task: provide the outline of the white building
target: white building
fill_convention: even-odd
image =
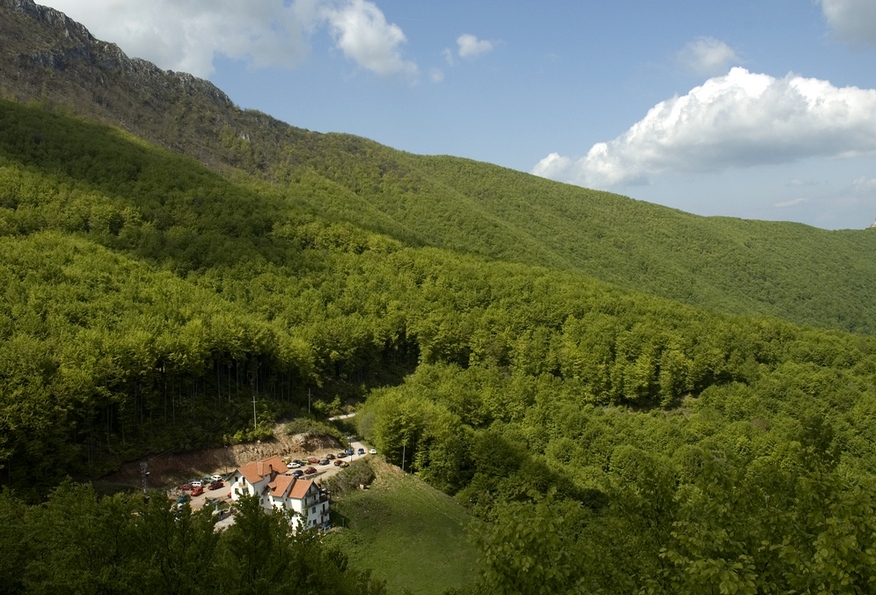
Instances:
[[[236,470],[229,479],[232,502],[244,496],[257,495],[261,506],[267,510],[285,510],[294,513],[295,528],[326,527],[329,522],[329,498],[313,481],[296,478],[288,473],[286,466],[278,456],[250,463]]]

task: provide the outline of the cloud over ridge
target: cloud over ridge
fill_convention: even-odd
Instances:
[[[344,55],[361,67],[380,76],[413,76],[418,72],[414,61],[405,60],[400,49],[406,40],[401,28],[388,22],[378,7],[368,0],[250,0],[244,3],[233,0],[151,0],[147,3],[136,0],[52,0],[50,4],[77,21],[87,22],[91,32],[99,38],[118,43],[127,54],[147,59],[163,68],[188,72],[206,78],[214,72],[213,60],[218,55],[245,61],[253,68],[277,67],[292,68],[302,63],[309,56],[311,36],[321,29],[327,29]]]
[[[736,66],[727,75],[713,78],[683,96],[676,96],[653,106],[644,118],[615,140],[595,144],[584,157],[576,159],[553,153],[541,160],[531,171],[536,175],[596,188],[648,183],[650,177],[657,174],[718,171],[731,167],[789,163],[812,157],[829,158],[876,152],[876,90],[853,87],[838,88],[825,81],[790,74],[782,79],[754,73]]]
[[[365,0],[352,0],[339,8],[329,7],[324,12],[331,27],[338,46],[346,56],[365,68],[382,76],[389,76],[398,74],[415,75],[418,69],[415,62],[404,60],[398,47],[407,40],[399,26],[387,22],[384,15],[376,5]]]

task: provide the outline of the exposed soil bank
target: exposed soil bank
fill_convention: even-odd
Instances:
[[[159,489],[178,484],[190,479],[208,476],[214,473],[225,474],[249,462],[278,455],[285,460],[298,459],[316,455],[321,456],[341,449],[342,445],[336,438],[329,436],[300,435],[290,436],[282,432],[282,425],[278,425],[275,429],[273,438],[253,443],[206,449],[180,453],[171,453],[148,457],[126,463],[117,471],[100,479],[100,483],[137,487],[142,486],[141,461],[147,462],[149,474],[147,480],[147,488]]]

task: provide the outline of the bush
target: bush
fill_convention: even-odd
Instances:
[[[325,480],[324,485],[335,498],[353,490],[358,489],[360,485],[369,485],[376,477],[375,472],[371,466],[368,458],[364,458],[353,462],[349,467],[344,469],[339,473]]]
[[[224,442],[231,444],[239,444],[253,442],[259,440],[264,440],[273,437],[273,430],[270,423],[259,423],[255,428],[251,427],[239,430],[230,436],[224,436]]]
[[[284,429],[285,433],[292,436],[301,434],[306,435],[327,435],[337,438],[340,442],[345,443],[345,438],[342,432],[330,424],[306,417],[298,417],[287,424]]]

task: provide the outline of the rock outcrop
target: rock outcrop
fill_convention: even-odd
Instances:
[[[57,107],[122,128],[150,141],[189,155],[211,166],[231,165],[257,172],[278,155],[283,145],[314,133],[295,128],[259,112],[239,109],[227,95],[211,83],[187,73],[162,70],[149,61],[129,57],[115,44],[98,40],[83,26],[57,10],[36,4],[31,0],[0,0],[0,97],[24,102],[37,100],[48,107]],[[246,143],[229,142],[237,138],[246,139]]]

